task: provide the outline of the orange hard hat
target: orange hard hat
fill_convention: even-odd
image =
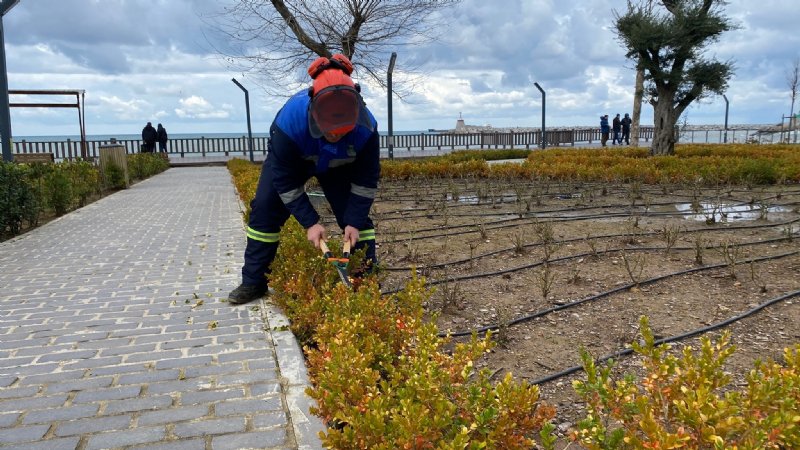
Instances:
[[[308,93],[312,97],[309,107],[309,122],[311,134],[315,137],[320,137],[326,134],[346,134],[355,128],[361,114],[362,101],[355,84],[350,76],[354,67],[347,57],[341,54],[335,54],[331,58],[321,57],[316,59],[309,67],[308,72],[314,81]]]

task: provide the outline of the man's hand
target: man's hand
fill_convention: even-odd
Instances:
[[[344,240],[345,242],[349,241],[351,246],[352,247],[356,247],[355,246],[359,239],[360,235],[359,230],[354,227],[347,225],[344,230]]]
[[[324,226],[318,223],[307,229],[307,239],[314,244],[315,248],[320,248],[320,241],[324,239],[326,235],[326,231]]]

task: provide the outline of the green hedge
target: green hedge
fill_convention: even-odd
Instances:
[[[118,178],[108,173],[101,175],[97,166],[90,161],[78,160],[60,162],[55,164],[39,163],[15,163],[0,161],[0,237],[10,237],[20,234],[23,229],[38,226],[41,217],[49,214],[59,216],[78,208],[85,206],[92,196],[102,195],[104,189],[124,187],[121,168]],[[144,179],[170,168],[168,161],[159,154],[135,154],[127,156],[131,179]]]

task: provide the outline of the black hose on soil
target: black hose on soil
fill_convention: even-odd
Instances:
[[[582,299],[549,308],[509,321],[505,326],[511,326],[544,316],[551,313],[577,306],[584,303],[600,299],[636,286],[651,284],[671,277],[689,274],[712,269],[726,267],[727,263],[699,267],[657,276],[637,283],[631,283]],[[473,330],[451,333],[439,333],[439,337],[458,337],[469,336],[473,334],[482,334],[488,331],[494,331],[499,330],[500,325],[489,325]],[[800,254],[800,250],[792,252],[764,257],[753,258],[742,262],[745,263],[760,262],[792,256]]]
[[[743,313],[720,322],[704,327],[693,330],[674,336],[655,340],[654,344],[657,345],[674,342],[687,338],[702,334],[722,328],[748,317],[778,302],[795,297],[800,296],[800,290],[798,290],[767,301]],[[552,381],[583,370],[583,366],[574,366],[553,374],[531,381],[531,384],[538,385]],[[611,359],[629,355],[633,353],[633,349],[628,348],[596,359],[596,363],[603,363]]]
[[[471,274],[431,281],[426,284],[429,286],[434,286],[439,284],[470,280],[480,278],[486,278],[520,271],[534,268],[542,265],[546,263],[557,263],[566,261],[577,258],[596,256],[601,254],[614,253],[624,251],[638,252],[641,251],[661,251],[666,249],[661,247],[640,247],[623,249],[621,248],[575,254],[552,259],[547,261],[538,261],[534,263],[509,268],[492,272],[487,272],[476,274]],[[734,248],[743,247],[753,245],[760,245],[789,240],[793,240],[792,236],[767,240],[746,242],[730,246]],[[396,293],[402,290],[402,288],[395,288],[380,292],[383,295],[388,295]],[[688,247],[674,247],[673,250],[692,250]],[[693,270],[701,270],[707,268],[714,268],[718,266],[704,266]],[[449,264],[457,264],[463,261],[457,261]],[[422,269],[427,269],[432,268],[431,266],[427,266]],[[414,269],[408,268],[405,270],[412,270]]]
[[[459,260],[419,267],[417,269],[422,270],[443,268],[447,266],[461,264],[514,250],[514,246],[509,248],[502,249]],[[800,222],[800,218],[783,222],[760,225],[750,225],[726,228],[718,231],[739,231],[743,230],[768,228],[791,225],[795,223]],[[613,234],[609,235],[604,235],[592,236],[591,239],[608,239],[623,238],[629,236],[629,234]],[[587,240],[587,238],[573,238],[558,241],[554,244],[565,244]],[[391,271],[406,271],[413,269],[410,267],[387,267],[382,270]],[[643,237],[657,235],[661,232],[655,231],[653,232],[644,232],[638,235]],[[682,232],[688,234],[699,232],[705,232],[708,230],[702,229],[696,230],[686,230]],[[540,243],[525,244],[522,248],[528,248],[543,245]],[[768,241],[756,241],[751,244],[749,243],[738,244],[737,246],[755,245],[758,243],[764,243]],[[690,250],[693,248],[681,247],[673,247],[673,250]],[[777,238],[778,241],[792,238],[787,237],[785,238]],[[664,250],[662,247],[654,250]],[[608,253],[608,250],[601,253]],[[573,255],[576,256],[586,256],[584,255]]]

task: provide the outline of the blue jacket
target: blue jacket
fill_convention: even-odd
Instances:
[[[609,133],[610,131],[609,123],[607,118],[603,117],[600,122],[600,128],[602,133]]]
[[[305,183],[311,176],[323,174],[329,171],[337,170],[336,181],[350,185],[350,195],[344,217],[345,224],[360,229],[364,229],[375,195],[380,174],[379,149],[379,138],[376,120],[365,107],[361,112],[368,115],[368,120],[361,122],[370,123],[371,128],[360,124],[336,143],[329,143],[323,138],[313,138],[309,132],[308,107],[311,99],[306,89],[292,96],[278,113],[270,128],[269,152],[264,168],[272,172],[273,185],[291,213],[303,227],[308,228],[320,220],[304,190]]]

